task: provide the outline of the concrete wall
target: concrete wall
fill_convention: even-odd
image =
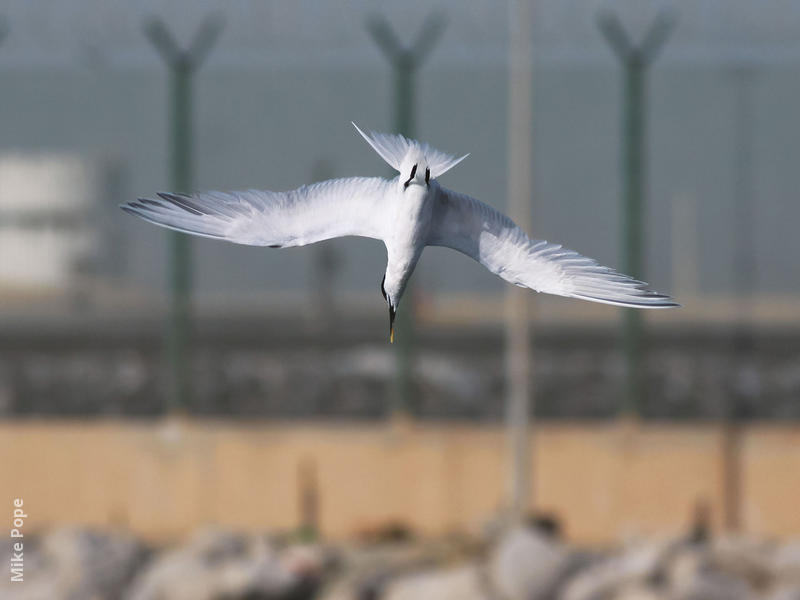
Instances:
[[[152,540],[168,540],[205,524],[262,529],[291,529],[299,523],[300,472],[313,464],[318,485],[321,529],[327,536],[344,537],[396,518],[427,534],[476,529],[487,522],[502,505],[505,448],[501,430],[495,426],[425,425],[398,423],[379,426],[292,424],[238,424],[202,421],[72,423],[68,422],[8,421],[0,424],[0,499],[10,518],[13,498],[22,497],[28,514],[27,531],[65,523],[124,526]],[[537,507],[556,513],[563,521],[569,539],[581,543],[602,543],[632,534],[657,535],[683,532],[699,500],[709,504],[715,528],[722,524],[725,507],[724,448],[739,448],[742,529],[751,534],[785,537],[800,535],[800,427],[754,425],[741,429],[733,444],[726,446],[723,428],[713,425],[620,424],[545,424],[538,428],[535,445]]]

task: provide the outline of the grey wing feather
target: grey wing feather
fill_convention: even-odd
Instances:
[[[678,306],[671,298],[648,289],[646,284],[601,265],[594,260],[559,245],[529,238],[511,219],[476,199],[439,188],[428,245],[449,247],[465,254],[484,265],[487,269],[514,284],[542,292],[620,306],[642,308],[662,308]]]
[[[235,192],[200,192],[192,195],[159,193],[159,199],[142,199],[122,205],[122,209],[155,224],[186,233],[249,245],[281,247],[300,246],[332,238],[351,235],[383,239],[386,227],[382,200],[387,182],[380,178],[346,178],[321,182],[284,192],[251,190]]]

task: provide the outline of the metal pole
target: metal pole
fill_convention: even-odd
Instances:
[[[697,204],[695,196],[687,193],[679,193],[673,199],[672,206],[671,243],[672,285],[675,296],[683,298],[696,297],[698,293],[698,267],[696,263],[699,252],[698,247]]]
[[[505,303],[507,403],[506,415],[508,438],[509,464],[507,486],[509,518],[512,523],[521,523],[532,501],[530,443],[532,424],[531,332],[529,317],[530,292],[514,286],[507,286]],[[532,87],[533,80],[532,0],[512,0],[509,7],[510,46],[508,140],[509,216],[521,227],[527,230],[530,222],[532,194]]]
[[[735,290],[738,302],[738,320],[733,333],[733,361],[738,380],[730,395],[722,430],[724,525],[727,531],[736,532],[741,529],[742,521],[741,500],[742,492],[741,459],[742,450],[741,419],[747,416],[747,402],[754,402],[753,393],[744,381],[750,369],[754,350],[753,327],[753,296],[756,270],[755,257],[754,221],[756,217],[754,209],[755,187],[753,164],[753,152],[755,136],[755,69],[745,64],[734,67],[732,74],[737,88],[735,97],[736,133],[734,164],[734,214],[735,224],[732,229],[734,237],[734,254]]]
[[[187,234],[169,231],[170,255],[170,279],[172,300],[168,341],[168,355],[172,373],[169,398],[171,410],[188,409],[191,393],[190,378],[190,347],[192,264],[191,248],[192,240]],[[172,128],[170,161],[171,169],[171,185],[175,191],[190,193],[192,184],[191,161],[191,134],[190,101],[191,69],[187,61],[179,61],[172,70],[170,104]]]
[[[157,19],[150,19],[144,23],[144,32],[166,64],[170,72],[170,184],[173,191],[188,193],[192,192],[192,76],[207,55],[221,31],[222,23],[219,17],[213,16],[206,19],[195,35],[188,49],[180,49],[174,37],[163,22]],[[191,250],[191,239],[188,235],[169,231],[169,287],[171,296],[169,320],[167,329],[166,352],[169,365],[168,404],[170,412],[188,409],[191,394],[190,357],[192,273]]]
[[[0,45],[3,42],[8,34],[8,26],[4,17],[0,17]]]
[[[419,32],[415,41],[408,47],[403,46],[388,22],[382,17],[374,16],[367,20],[366,27],[392,67],[394,84],[394,131],[411,138],[415,137],[416,121],[416,73],[443,33],[445,23],[442,16],[435,14],[427,18]],[[415,336],[415,294],[414,287],[410,281],[405,293],[406,301],[405,310],[399,312],[396,324],[396,374],[393,412],[401,414],[410,414],[413,410],[411,384],[416,343]]]
[[[647,71],[675,25],[674,15],[669,12],[660,12],[649,28],[639,45],[633,43],[615,13],[603,12],[598,15],[598,25],[624,69],[623,90],[621,163],[623,180],[622,225],[622,271],[640,280],[644,279],[643,250],[643,223],[646,181],[645,141],[646,135],[646,81]],[[643,376],[644,329],[641,312],[634,309],[623,309],[623,343],[626,366],[626,375],[622,409],[623,414],[637,415],[640,411],[644,391]]]
[[[309,311],[309,326],[315,333],[325,337],[334,330],[337,321],[336,314],[335,282],[341,261],[334,242],[329,241],[324,243],[313,245],[312,307]],[[320,158],[315,161],[312,168],[311,181],[324,181],[332,178],[334,170],[330,161],[324,158]]]
[[[736,147],[734,180],[735,186],[734,194],[736,223],[734,228],[735,242],[735,259],[734,266],[736,291],[739,299],[738,316],[739,320],[737,345],[746,353],[752,343],[753,296],[756,276],[754,223],[756,216],[754,208],[755,188],[753,161],[753,152],[755,137],[755,71],[752,66],[745,65],[734,68],[733,72],[736,88]]]
[[[416,343],[416,306],[417,294],[413,281],[409,281],[405,294],[406,300],[405,310],[400,312],[397,319],[396,348],[396,368],[395,391],[393,411],[397,414],[410,415],[414,412],[412,381],[413,377]],[[395,102],[394,131],[411,138],[415,137],[416,124],[414,111],[416,96],[414,87],[415,83],[413,59],[408,51],[397,55],[394,70],[394,92]]]

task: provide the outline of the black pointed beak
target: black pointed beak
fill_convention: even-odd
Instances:
[[[389,319],[390,321],[389,334],[390,343],[393,343],[394,339],[394,324],[396,313],[396,309],[389,303]]]

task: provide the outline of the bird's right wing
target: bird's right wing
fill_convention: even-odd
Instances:
[[[122,209],[155,224],[182,232],[249,245],[279,247],[300,246],[332,238],[350,235],[384,239],[387,224],[385,206],[383,200],[388,182],[380,178],[346,178],[321,182],[284,192],[250,190],[237,192],[202,192],[191,195],[159,193],[159,199],[142,199],[122,205]]]
[[[514,284],[542,292],[620,306],[642,308],[664,308],[678,305],[667,296],[648,290],[645,284],[602,265],[591,259],[556,244],[531,239],[508,217],[476,199],[439,188],[427,245],[449,247],[465,254],[484,265],[491,272]]]

